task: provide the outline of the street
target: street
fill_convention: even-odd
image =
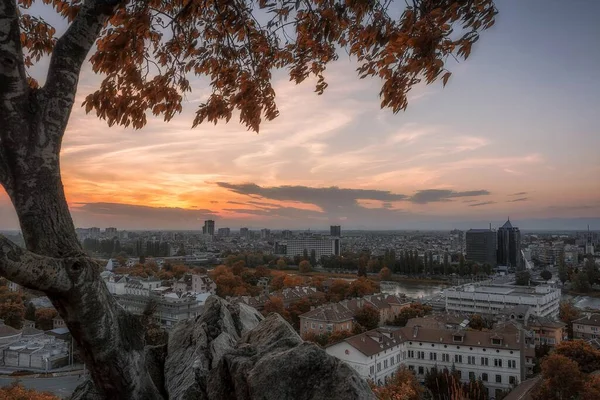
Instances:
[[[71,394],[79,384],[84,381],[76,375],[68,376],[48,378],[23,378],[19,379],[20,383],[25,387],[29,389],[34,389],[40,391],[46,391],[52,393],[61,398],[65,398]],[[10,384],[19,378],[16,377],[0,377],[0,385],[5,386]]]

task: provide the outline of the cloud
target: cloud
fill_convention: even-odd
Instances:
[[[510,196],[523,196],[528,194],[528,192],[516,192],[518,193],[514,193],[507,195]]]
[[[485,201],[487,202],[482,202],[468,205],[471,207],[476,207],[488,205],[494,204],[497,202],[493,201]]]
[[[519,198],[507,201],[508,202],[510,203],[519,202],[527,201],[529,199],[526,197],[521,197],[523,198]]]
[[[358,199],[376,200],[387,202],[406,200],[408,197],[402,194],[396,194],[389,191],[364,189],[353,189],[339,188],[334,186],[321,188],[315,187],[283,185],[285,186],[264,187],[252,183],[236,184],[224,182],[216,182],[218,186],[242,195],[257,196],[271,200],[288,201],[294,201],[314,204],[321,208],[324,212],[333,212],[345,208],[353,208],[358,207]]]
[[[411,202],[419,204],[424,204],[432,202],[436,202],[449,201],[453,198],[468,197],[474,197],[488,195],[491,193],[486,190],[480,190],[457,192],[452,190],[436,189],[420,190],[414,195],[410,199]]]

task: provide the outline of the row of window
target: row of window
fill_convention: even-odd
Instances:
[[[417,359],[426,360],[425,352],[421,351],[417,351],[409,350],[407,354],[409,358],[415,358],[415,354]],[[476,365],[476,356],[467,356],[466,360],[468,365]],[[499,358],[493,358],[494,366],[501,368],[503,367],[503,360]],[[489,357],[480,357],[480,366],[489,366]],[[455,354],[453,362],[458,364],[463,363],[463,355]],[[506,367],[516,369],[516,360],[508,360]],[[433,361],[437,361],[437,353],[433,352],[429,352],[429,360]],[[450,355],[446,353],[442,353],[442,362],[450,362]]]
[[[390,367],[392,367],[396,364],[400,364],[402,357],[400,353],[399,353],[395,355],[397,356],[392,356],[383,360],[383,368],[384,370]],[[378,373],[382,371],[382,363],[378,362],[376,366],[376,369]],[[370,375],[373,375],[375,372],[375,366],[373,365],[371,366],[370,367]]]
[[[496,373],[495,378],[495,383],[499,383],[499,384],[503,383],[502,375]],[[489,375],[486,373],[481,373],[481,380],[484,382],[489,382]],[[517,383],[517,376],[509,376],[509,384],[513,385]],[[425,369],[423,366],[419,366],[416,372],[420,375],[425,375]],[[476,378],[475,372],[469,372],[468,375],[469,380],[475,380]],[[457,370],[456,372],[459,378],[462,379],[462,370]],[[411,371],[415,372],[415,367],[411,365],[407,366]]]

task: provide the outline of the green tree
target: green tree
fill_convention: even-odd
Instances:
[[[589,292],[591,288],[590,282],[589,279],[589,273],[588,275],[585,271],[581,271],[577,273],[576,272],[573,278],[573,288],[576,292],[585,293]]]
[[[550,280],[552,278],[552,274],[551,272],[547,270],[544,270],[540,273],[540,277],[546,281]]]
[[[515,278],[516,278],[515,283],[517,285],[524,286],[528,286],[530,283],[531,278],[531,274],[527,271],[520,271],[516,273]]]
[[[132,338],[143,337],[142,326],[132,326],[129,314],[120,307],[102,283],[96,261],[85,254],[78,239],[66,199],[60,168],[60,150],[71,112],[76,101],[79,76],[87,60],[102,81],[98,89],[85,98],[85,108],[109,124],[141,129],[152,114],[168,121],[181,112],[194,82],[208,81],[210,95],[199,106],[191,126],[206,122],[229,121],[235,114],[250,130],[259,131],[261,121],[275,119],[279,113],[272,79],[274,70],[284,70],[295,84],[315,77],[317,94],[323,93],[327,86],[325,70],[344,50],[358,62],[359,77],[376,77],[381,84],[381,106],[396,112],[407,108],[409,90],[421,82],[446,84],[451,76],[445,61],[468,58],[481,31],[492,26],[497,11],[492,0],[461,1],[450,4],[444,0],[415,0],[400,11],[388,12],[388,2],[291,0],[265,1],[234,0],[225,2],[81,0],[77,1],[47,0],[51,7],[30,7],[34,0],[0,2],[0,126],[0,182],[15,207],[27,251],[0,237],[0,274],[10,277],[23,286],[44,291],[62,315],[80,349],[98,389],[105,398],[157,400],[161,395],[147,368],[144,343],[131,346]],[[38,61],[35,72],[46,77],[42,87],[27,72]],[[54,9],[58,14],[44,20],[40,8],[46,14]],[[59,31],[49,24],[62,18]]]
[[[376,329],[379,325],[380,316],[377,310],[370,306],[364,306],[358,310],[355,314],[354,318],[356,322],[362,326],[367,330]]]

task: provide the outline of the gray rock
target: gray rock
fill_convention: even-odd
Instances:
[[[255,309],[243,303],[230,304],[229,309],[235,322],[237,331],[240,335],[240,336],[255,328],[259,323],[259,322],[263,320],[263,316]]]
[[[69,398],[69,400],[104,400],[104,396],[99,393],[95,387],[94,383],[89,379],[87,379],[81,384],[77,387],[73,393]]]
[[[223,331],[219,336],[210,343],[211,365],[212,368],[216,367],[216,366],[223,356],[226,353],[233,349],[236,343],[236,342],[231,335]]]

